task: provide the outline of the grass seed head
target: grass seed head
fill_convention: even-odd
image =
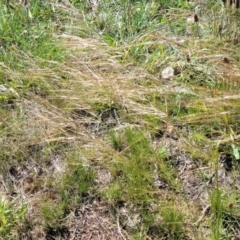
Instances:
[[[199,22],[199,19],[197,14],[194,14],[194,21],[195,23]]]

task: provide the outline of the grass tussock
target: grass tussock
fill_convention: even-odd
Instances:
[[[0,239],[7,239],[122,239],[200,239],[237,239],[239,235],[239,161],[240,157],[239,106],[239,8],[219,1],[127,1],[123,0],[111,1],[27,1],[12,2],[0,0],[0,149]]]

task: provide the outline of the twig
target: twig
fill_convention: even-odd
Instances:
[[[124,240],[127,240],[122,233],[119,221],[119,217],[117,214],[117,222],[118,232]]]
[[[210,208],[210,205],[207,205],[203,211],[202,215],[200,217],[196,223],[197,226],[202,220]]]

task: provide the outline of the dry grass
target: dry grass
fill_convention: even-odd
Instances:
[[[103,41],[101,35],[93,31],[84,14],[80,14],[76,8],[67,3],[54,5],[64,16],[59,23],[65,29],[65,33],[57,32],[54,37],[66,52],[67,57],[62,61],[34,57],[16,47],[15,52],[17,58],[21,57],[25,70],[12,68],[2,61],[1,72],[9,81],[3,84],[7,86],[1,96],[0,125],[1,162],[0,167],[0,190],[3,203],[12,203],[13,214],[17,220],[20,214],[17,206],[22,206],[24,214],[16,221],[8,218],[10,228],[5,225],[6,232],[1,230],[5,222],[0,218],[1,239],[185,239],[221,239],[217,232],[223,229],[226,239],[237,237],[238,231],[236,226],[239,221],[239,188],[238,159],[233,158],[237,156],[239,143],[239,73],[238,47],[225,36],[217,37],[209,34],[207,26],[209,22],[208,15],[199,13],[201,34],[208,37],[199,37],[194,28],[189,35],[174,34],[168,29],[163,33],[149,29],[129,41],[109,45]],[[173,27],[178,18],[186,19],[191,9],[170,9],[166,16],[172,19]],[[162,79],[161,74],[162,70],[170,65],[176,73],[172,79]],[[220,156],[226,154],[231,155],[232,170],[227,170],[226,161],[220,164]],[[212,201],[216,188],[221,190],[221,203]],[[212,222],[221,219],[218,230],[214,230]],[[8,216],[7,207],[3,205],[1,214]],[[143,184],[142,189],[134,178]]]

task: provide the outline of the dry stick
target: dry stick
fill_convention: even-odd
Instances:
[[[203,213],[200,217],[196,223],[198,225],[202,220],[206,214],[209,209],[210,209],[210,205],[207,205],[205,209],[204,208]]]
[[[113,110],[114,116],[118,123],[118,125],[121,125],[120,119],[118,114],[115,108]]]
[[[118,232],[124,240],[126,240],[126,239],[122,233],[119,221],[119,217],[117,214],[117,222]]]
[[[2,179],[1,182],[4,187],[6,192],[9,193],[9,191],[4,181]]]
[[[0,120],[2,121],[5,126],[5,127],[9,127],[9,125],[0,115]]]

